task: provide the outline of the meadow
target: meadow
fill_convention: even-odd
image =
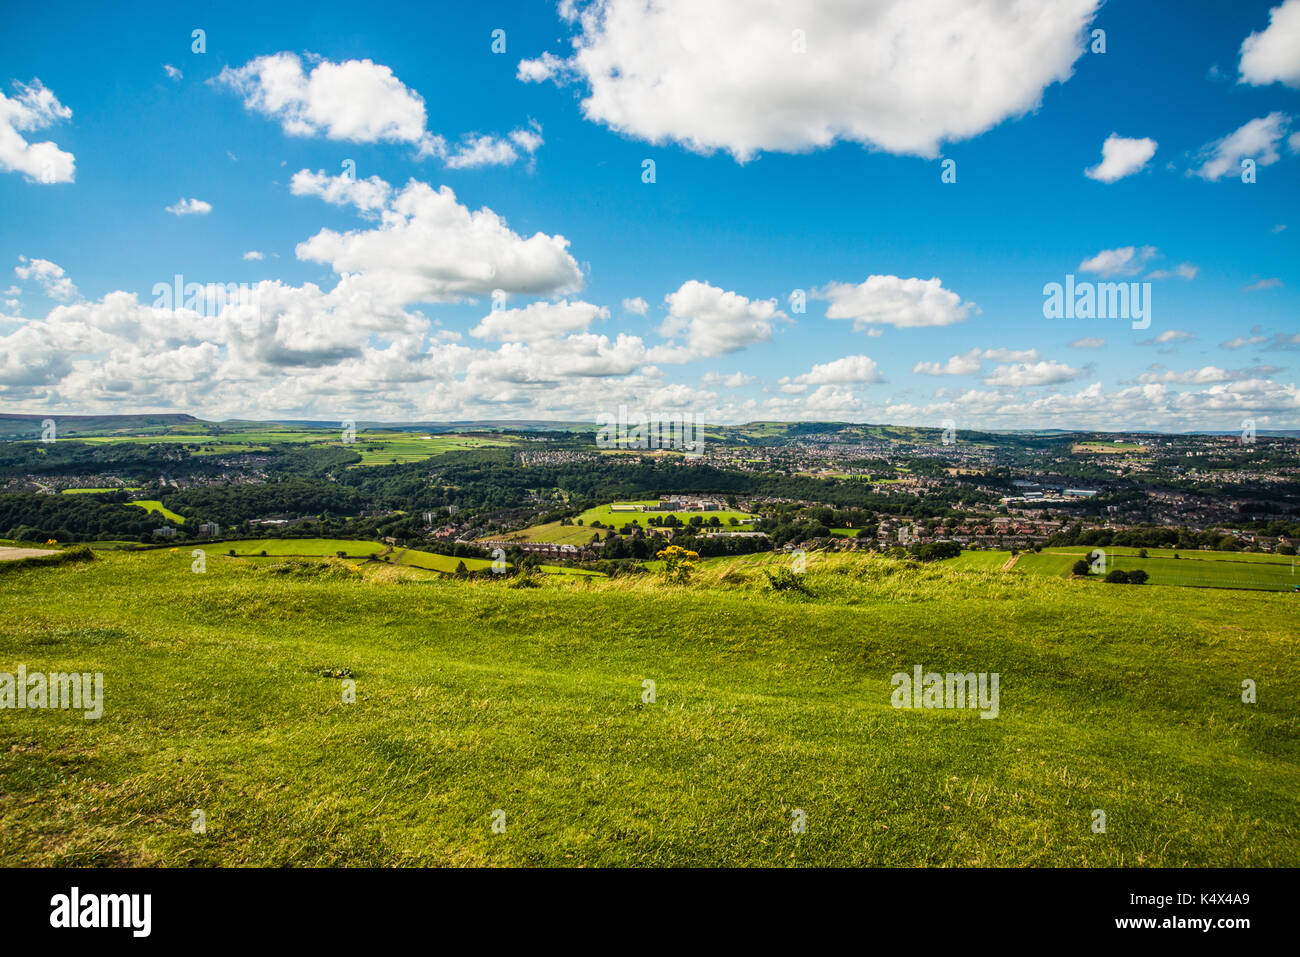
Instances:
[[[185,524],[185,518],[165,507],[161,501],[157,500],[133,500],[130,504],[143,508],[148,512],[161,514],[166,520],[180,524]]]
[[[241,431],[203,431],[176,429],[157,434],[139,434],[86,437],[78,440],[94,444],[130,443],[141,444],[177,444],[193,447],[195,455],[231,454],[264,451],[281,444],[302,445],[343,446],[342,429],[310,429],[267,428]],[[399,464],[421,460],[447,452],[511,445],[514,440],[506,437],[492,438],[454,434],[427,435],[405,431],[372,431],[360,430],[346,447],[362,456],[360,466]]]
[[[568,525],[557,522],[544,523],[508,533],[485,536],[484,540],[506,539],[511,541],[582,545],[588,543],[594,534],[601,534],[609,528],[619,529],[628,524],[636,524],[644,528],[649,528],[649,519],[656,516],[663,520],[671,514],[684,524],[697,516],[707,523],[715,517],[721,524],[720,531],[752,530],[752,526],[740,524],[743,520],[753,518],[750,513],[732,509],[724,509],[712,511],[684,510],[644,512],[640,511],[615,511],[613,505],[653,505],[657,500],[639,500],[609,503],[584,510]],[[593,522],[600,522],[599,526],[593,526]],[[737,524],[731,525],[733,518]]]
[[[1150,584],[1237,589],[1256,589],[1276,591],[1291,591],[1300,585],[1293,557],[1264,553],[1163,549],[1147,549],[1147,557],[1141,558],[1139,548],[1105,548],[1107,571],[1115,569],[1126,571],[1140,569],[1147,572]],[[1040,553],[1024,552],[1016,560],[1013,571],[1022,573],[1068,577],[1075,562],[1088,556],[1095,549],[1084,547],[1046,548]],[[959,562],[968,554],[1001,554],[1009,557],[1009,552],[964,553]]]
[[[537,588],[422,574],[416,569],[330,559],[232,558],[210,551],[205,574],[193,574],[188,550],[158,549],[9,572],[0,611],[0,670],[104,672],[105,712],[98,722],[56,710],[0,711],[0,856],[14,865],[829,865],[1300,866],[1300,656],[1292,595],[1179,588],[1128,588],[855,554],[808,556],[804,593],[774,589],[753,557],[706,563],[688,587],[645,576],[601,580],[548,575]],[[891,707],[891,674],[925,669],[1000,673],[1000,715]],[[1258,703],[1242,702],[1242,680],[1258,683]],[[1106,811],[1106,832],[1092,832],[1095,808]],[[191,829],[201,809],[206,832]]]

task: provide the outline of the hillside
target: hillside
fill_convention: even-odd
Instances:
[[[496,581],[406,580],[414,572],[336,562],[261,562],[209,553],[205,574],[192,574],[189,550],[99,554],[93,562],[5,571],[0,619],[0,669],[103,671],[106,690],[102,720],[52,710],[5,713],[6,747],[0,754],[0,855],[13,864],[143,865],[514,864],[549,865],[1300,865],[1300,669],[1293,594],[1102,586],[1046,576],[908,565],[878,556],[812,556],[801,582],[813,595],[773,591],[757,563],[712,562],[685,588],[644,576],[595,582],[559,576],[527,590]],[[999,716],[983,721],[975,710],[894,709],[890,676],[923,669],[1000,674]],[[1258,682],[1258,704],[1242,704],[1244,678]],[[1091,833],[1093,809],[1107,812],[1106,833]],[[341,682],[356,680],[356,704],[342,703]],[[190,831],[193,810],[205,811],[206,834]],[[806,814],[807,833],[791,833],[796,809]],[[505,811],[506,833],[491,831],[493,811]]]

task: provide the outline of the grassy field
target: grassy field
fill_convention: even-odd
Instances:
[[[1148,549],[1148,558],[1140,558],[1138,548],[1106,548],[1107,570],[1119,569],[1125,571],[1141,569],[1148,573],[1150,584],[1289,591],[1300,584],[1300,580],[1291,557],[1260,553],[1163,549]],[[1014,567],[1015,572],[1070,577],[1072,565],[1095,549],[1082,547],[1045,549],[1040,553],[1022,553]],[[1009,553],[962,553],[967,554],[1010,554]]]
[[[447,452],[481,448],[500,447],[512,444],[510,439],[490,439],[452,434],[445,435],[425,436],[409,433],[374,433],[358,432],[356,444],[349,447],[361,455],[362,459],[360,465],[384,465],[417,461]]]
[[[721,524],[720,530],[750,530],[752,526],[740,525],[740,521],[753,517],[748,513],[737,510],[699,511],[679,510],[668,512],[614,511],[611,505],[654,505],[656,500],[639,500],[606,504],[585,510],[573,520],[574,524],[564,525],[559,522],[545,523],[503,535],[497,534],[483,537],[487,539],[505,539],[513,541],[579,545],[588,543],[594,534],[602,534],[610,527],[617,529],[629,524],[638,524],[645,528],[649,527],[649,519],[654,516],[665,518],[671,514],[684,524],[697,516],[707,523],[715,516]],[[600,522],[602,527],[593,527],[592,522]],[[729,523],[734,518],[738,524],[734,526]]]
[[[86,437],[79,440],[93,443],[181,444],[194,447],[198,455],[230,454],[263,451],[280,444],[342,445],[342,427],[335,429],[287,429],[273,428],[215,433],[176,430],[150,435],[140,434]],[[384,465],[422,460],[445,452],[479,448],[507,446],[515,440],[508,438],[487,438],[454,434],[427,435],[403,431],[383,432],[362,430],[356,434],[356,442],[347,446],[362,456],[359,465]]]
[[[129,503],[142,508],[149,512],[156,512],[160,514],[169,521],[179,524],[184,524],[185,518],[165,507],[160,500],[135,500]]]
[[[230,550],[234,550],[237,558],[289,558],[336,557],[341,551],[346,559],[367,559],[383,557],[397,565],[443,573],[453,573],[462,560],[470,571],[491,567],[491,560],[468,557],[459,558],[413,549],[394,548],[382,543],[362,540],[304,538],[300,539],[273,539],[243,540],[215,543],[205,548],[211,553],[227,557]]]
[[[92,562],[9,572],[0,609],[0,670],[104,672],[103,719],[47,709],[4,713],[0,772],[0,855],[11,865],[998,865],[1300,865],[1300,660],[1291,595],[1165,588],[1153,615],[1150,589],[934,566],[911,569],[878,556],[811,556],[804,582],[814,596],[774,592],[746,561],[708,563],[690,588],[667,586],[648,576],[597,581],[559,575],[530,590],[444,577],[412,580],[413,570],[324,560],[312,566],[210,556],[205,574],[193,574],[186,550],[101,554]],[[974,711],[894,710],[889,676],[918,664],[935,671],[987,671],[1001,674],[1000,716],[982,721]],[[1258,704],[1241,703],[1242,679],[1258,681]],[[1107,812],[1106,834],[1090,832],[1093,808]],[[791,833],[794,810],[806,813],[807,833]],[[191,832],[194,810],[206,813],[206,834]],[[356,703],[343,703],[343,679],[355,681]],[[505,813],[505,833],[491,829],[496,810]]]

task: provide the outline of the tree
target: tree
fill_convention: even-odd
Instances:
[[[1114,569],[1107,574],[1104,580],[1108,583],[1118,583],[1125,584],[1130,583],[1131,579],[1129,574],[1119,569]]]
[[[1072,569],[1072,574],[1076,576],[1086,576],[1090,573],[1091,567],[1090,563],[1086,560],[1080,559],[1073,564]]]
[[[1142,568],[1128,572],[1128,580],[1130,584],[1141,585],[1146,583],[1149,576]]]

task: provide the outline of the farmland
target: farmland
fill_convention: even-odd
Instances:
[[[141,499],[130,503],[144,509],[149,512],[155,512],[160,514],[169,521],[175,522],[182,525],[185,521],[185,518],[165,507],[161,501]]]
[[[1150,590],[934,565],[913,567],[876,555],[810,555],[805,582],[811,596],[771,590],[755,557],[707,563],[691,586],[670,586],[651,576],[595,581],[559,575],[530,590],[326,558],[295,565],[210,554],[206,574],[193,574],[188,552],[159,549],[8,573],[0,616],[0,669],[103,671],[106,709],[99,722],[48,709],[6,715],[7,747],[0,755],[0,852],[11,864],[64,865],[882,865],[1247,866],[1300,864],[1300,665],[1291,595],[1161,588],[1160,615],[1150,615]],[[1000,716],[891,708],[890,675],[915,666],[1001,673]],[[1259,681],[1258,703],[1242,703],[1242,679]],[[356,682],[356,703],[343,703],[340,675]],[[1104,835],[1089,829],[1095,808],[1109,817]],[[193,810],[205,811],[206,834],[190,831]],[[807,833],[791,833],[794,810],[806,813]],[[509,823],[503,835],[489,827],[497,809]]]
[[[582,545],[590,541],[593,535],[610,528],[620,529],[626,525],[638,525],[643,529],[648,528],[650,518],[666,519],[670,514],[683,525],[698,517],[704,524],[716,519],[722,530],[735,530],[749,527],[739,524],[754,517],[748,513],[733,509],[656,511],[616,510],[614,506],[653,506],[657,500],[634,501],[609,503],[584,510],[569,524],[554,522],[541,524],[502,536],[488,536],[488,538],[504,538],[511,541]]]

